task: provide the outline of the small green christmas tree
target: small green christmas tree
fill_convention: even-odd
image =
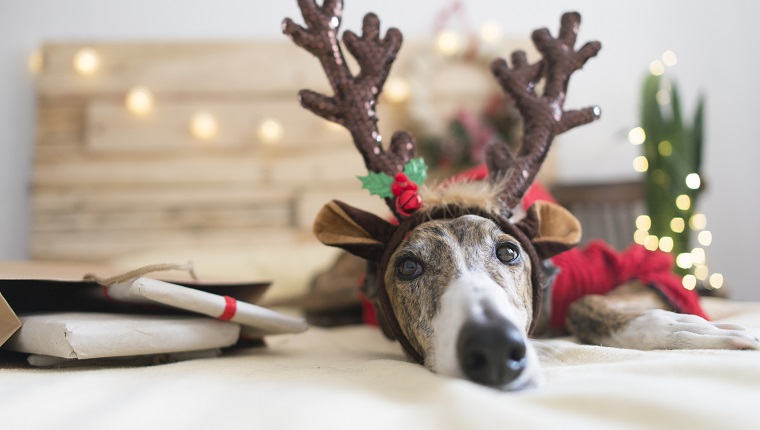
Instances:
[[[652,249],[659,248],[676,256],[677,270],[684,278],[684,287],[702,289],[719,288],[722,284],[722,275],[716,274],[708,280],[704,249],[700,247],[693,248],[693,234],[698,232],[700,246],[708,246],[712,239],[709,231],[704,230],[706,222],[704,215],[696,212],[697,202],[703,188],[701,169],[704,132],[704,97],[700,95],[692,122],[688,125],[683,118],[677,84],[660,74],[650,74],[645,80],[642,93],[641,122],[644,155],[637,160],[637,170],[646,172],[645,186],[648,215],[637,219],[637,241]]]
[[[646,136],[643,145],[648,167],[646,171],[646,197],[648,210],[651,220],[650,233],[660,239],[671,237],[673,243],[671,252],[677,255],[691,251],[690,245],[691,233],[689,221],[694,214],[701,188],[701,167],[703,140],[704,98],[700,96],[692,125],[686,124],[682,118],[679,94],[675,82],[663,80],[663,75],[649,74],[644,84],[642,103],[642,127]]]

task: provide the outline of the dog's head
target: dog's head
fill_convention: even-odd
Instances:
[[[360,178],[365,188],[384,199],[399,222],[396,226],[376,216],[333,200],[318,214],[314,231],[320,240],[376,263],[379,268],[375,290],[378,307],[392,334],[412,358],[439,372],[494,386],[516,389],[531,382],[536,359],[525,339],[536,321],[541,302],[540,261],[575,244],[579,236],[578,222],[566,211],[552,204],[539,203],[528,209],[521,220],[510,220],[540,168],[556,135],[600,117],[599,107],[565,111],[563,107],[570,76],[602,48],[596,41],[575,50],[580,14],[564,13],[556,39],[545,29],[536,30],[531,37],[543,59],[530,64],[524,51],[513,52],[510,67],[504,59],[495,60],[490,69],[523,118],[522,143],[514,153],[507,142],[495,140],[488,150],[487,161],[490,181],[476,193],[477,185],[443,185],[430,190],[422,185],[426,175],[423,160],[414,158],[415,140],[407,132],[397,132],[385,148],[377,126],[376,103],[401,45],[401,33],[392,27],[381,37],[379,18],[372,13],[365,15],[361,36],[346,30],[341,46],[338,38],[343,6],[343,0],[298,0],[306,26],[285,19],[282,30],[298,45],[319,58],[334,93],[330,96],[303,89],[299,94],[301,105],[324,118],[347,127],[370,175]],[[360,71],[353,74],[343,54],[343,45],[356,58]],[[543,93],[535,92],[543,80]]]
[[[378,312],[388,325],[388,334],[400,341],[409,356],[436,372],[504,389],[517,389],[535,382],[538,362],[527,337],[535,323],[541,302],[540,261],[575,245],[580,237],[580,223],[568,212],[554,203],[536,202],[521,220],[513,222],[481,208],[441,207],[424,207],[413,220],[395,225],[341,202],[333,201],[320,211],[315,228],[316,236],[326,244],[339,247],[378,264],[377,285],[370,294],[375,296]]]

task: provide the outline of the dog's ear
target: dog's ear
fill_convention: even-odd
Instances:
[[[558,205],[543,201],[536,201],[528,210],[524,219],[518,222],[517,226],[529,237],[540,259],[546,259],[572,248],[579,243],[581,236],[581,226],[579,221],[566,209]]]
[[[366,259],[370,261],[379,262],[383,255],[386,244],[396,230],[396,226],[368,212],[350,206],[337,200],[333,200],[322,208],[316,218],[313,230],[318,240],[327,245],[341,248],[352,254]]]

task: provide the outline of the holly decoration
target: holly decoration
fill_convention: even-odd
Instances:
[[[362,188],[369,190],[372,195],[376,195],[386,199],[395,198],[396,209],[404,216],[408,216],[420,208],[422,203],[422,199],[417,192],[419,186],[423,183],[427,176],[427,168],[423,158],[417,158],[409,161],[404,167],[404,171],[398,173],[392,177],[383,172],[371,172],[366,176],[362,176],[358,177],[362,183]]]
[[[418,186],[415,182],[411,181],[406,174],[401,172],[395,175],[391,190],[394,196],[396,196],[395,202],[395,206],[399,213],[405,216],[408,216],[420,208],[422,202],[421,198],[417,192]]]
[[[404,167],[404,174],[406,174],[410,180],[418,185],[422,185],[422,184],[427,177],[427,167],[423,158],[422,157],[410,160]]]
[[[392,198],[393,196],[391,189],[391,186],[394,182],[393,178],[383,172],[375,173],[377,172],[370,172],[368,176],[358,176],[362,183],[362,188],[369,190],[370,194],[379,196],[383,198]]]

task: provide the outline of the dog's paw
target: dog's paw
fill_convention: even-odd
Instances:
[[[682,314],[657,309],[644,312],[617,331],[611,335],[613,346],[643,350],[668,349],[727,349],[760,350],[760,340],[744,328],[733,324],[712,323],[700,317],[694,315]]]

